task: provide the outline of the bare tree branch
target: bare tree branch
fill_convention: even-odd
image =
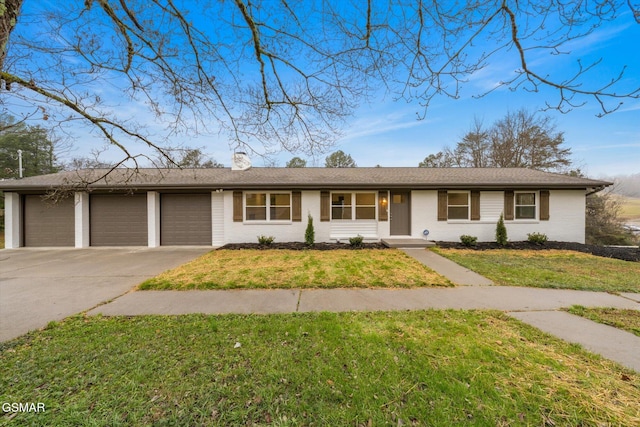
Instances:
[[[191,10],[173,0],[93,0],[57,3],[29,2],[23,7],[22,0],[5,0],[0,15],[0,107],[6,112],[26,107],[53,126],[83,122],[95,129],[106,142],[122,151],[124,165],[138,157],[133,148],[137,142],[169,156],[170,139],[181,133],[219,135],[228,138],[230,146],[263,156],[282,150],[314,156],[330,148],[356,107],[382,88],[395,97],[418,103],[419,117],[424,117],[434,97],[460,98],[462,89],[482,70],[493,63],[515,60],[517,65],[500,77],[496,87],[536,92],[544,88],[554,89],[556,98],[545,100],[547,108],[565,112],[590,102],[599,106],[601,116],[616,111],[624,100],[640,99],[640,88],[626,80],[624,67],[602,80],[598,75],[600,62],[577,63],[573,75],[560,75],[548,64],[541,67],[536,61],[542,52],[559,58],[569,54],[571,43],[586,38],[605,23],[624,18],[629,8],[640,23],[640,8],[629,0],[604,0],[598,3],[479,0],[471,3],[410,0],[347,2],[332,0],[220,1],[198,0],[189,3]],[[120,111],[132,102],[136,110]]]

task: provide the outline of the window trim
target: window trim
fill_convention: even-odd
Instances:
[[[378,221],[378,192],[374,191],[344,190],[346,191],[332,191],[329,196],[330,221]],[[351,219],[338,219],[333,217],[333,194],[351,194],[351,202],[349,206],[351,210]],[[357,219],[357,207],[366,208],[373,208],[374,218],[368,219]],[[360,205],[356,204],[357,200],[356,194],[368,194],[374,196],[374,204],[370,205]]]
[[[262,223],[292,223],[293,208],[292,191],[245,191],[243,194],[243,218],[245,222],[253,224]],[[289,219],[282,220],[276,219],[271,219],[271,194],[279,194],[288,195],[289,199],[289,203],[288,206],[273,206],[276,207],[289,207]],[[247,207],[263,207],[263,205],[257,206],[251,206],[247,204],[247,197],[251,194],[265,194],[265,219],[247,219]]]
[[[539,191],[523,190],[514,191],[513,202],[513,221],[539,221],[539,212],[540,200]],[[534,205],[522,205],[517,204],[518,194],[534,194]],[[534,208],[534,218],[518,218],[518,207],[530,207],[533,206]]]
[[[468,190],[448,190],[447,193],[447,201],[446,205],[447,209],[447,221],[470,221],[471,215],[471,192]],[[467,210],[467,218],[450,218],[449,211],[449,207],[462,207],[466,206]],[[449,205],[449,194],[466,194],[467,198],[467,204],[465,205]]]

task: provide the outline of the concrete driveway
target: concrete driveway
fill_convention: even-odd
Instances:
[[[20,336],[31,330],[44,327],[51,321],[58,320],[89,309],[124,294],[137,284],[166,270],[175,267],[211,250],[209,247],[182,247],[142,248],[128,248],[52,249],[23,248],[12,250],[0,250],[0,342]]]

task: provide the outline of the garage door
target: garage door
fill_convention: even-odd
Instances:
[[[41,195],[24,195],[24,246],[33,247],[62,246],[74,246],[75,242],[74,213],[74,202],[73,197],[67,197],[55,203],[43,200]]]
[[[146,194],[122,195],[90,195],[90,246],[148,246],[147,213],[147,201]]]
[[[212,245],[211,195],[207,194],[162,194],[160,203],[161,231],[161,245]]]

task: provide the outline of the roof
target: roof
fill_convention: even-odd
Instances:
[[[611,182],[574,177],[562,174],[517,168],[442,168],[388,167],[372,168],[359,167],[355,168],[253,168],[243,171],[238,171],[227,168],[195,169],[116,169],[107,174],[108,169],[92,169],[63,172],[14,180],[0,180],[0,190],[11,191],[44,191],[59,188],[72,188],[76,187],[99,190],[130,190],[211,189],[383,189],[400,188],[423,189],[437,189],[441,188],[458,189],[543,188],[583,189],[610,186]]]

